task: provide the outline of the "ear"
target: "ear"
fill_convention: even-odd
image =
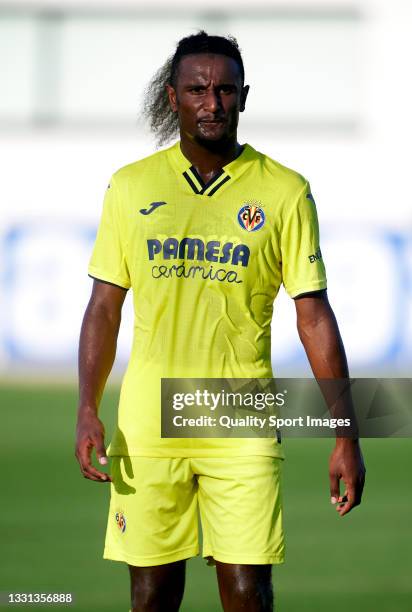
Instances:
[[[245,85],[247,86],[242,87],[240,105],[240,112],[242,112],[245,110],[246,100],[248,95],[249,89],[249,85]]]
[[[177,97],[175,89],[169,84],[166,84],[166,88],[169,100],[170,106],[173,112],[177,112]]]

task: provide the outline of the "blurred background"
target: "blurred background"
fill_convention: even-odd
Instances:
[[[72,457],[76,404],[76,352],[81,321],[91,288],[87,268],[106,186],[115,169],[154,152],[154,142],[139,114],[143,90],[155,70],[172,54],[179,38],[202,28],[213,34],[234,34],[242,49],[250,92],[246,111],[241,117],[239,142],[246,142],[309,178],[317,204],[330,301],[337,316],[353,376],[410,377],[412,362],[412,202],[409,192],[412,91],[410,74],[412,6],[409,0],[274,0],[209,2],[204,6],[184,0],[139,2],[122,0],[17,0],[0,2],[0,161],[2,169],[0,223],[0,387],[4,507],[0,526],[5,550],[1,561],[0,590],[74,591],[78,610],[128,610],[128,579],[123,565],[101,561],[108,489],[83,481]],[[285,493],[288,563],[274,572],[280,611],[343,610],[389,612],[412,611],[412,566],[410,513],[412,445],[409,440],[365,440],[369,473],[365,504],[340,522],[328,505],[327,459],[331,442],[322,440],[289,440],[285,465]],[[282,290],[276,301],[272,328],[274,373],[280,376],[311,375],[296,332],[294,304]],[[197,559],[190,562],[183,611],[220,610],[213,570]],[[130,295],[125,304],[116,362],[102,409],[109,437],[114,423],[119,381],[128,359],[133,324]]]

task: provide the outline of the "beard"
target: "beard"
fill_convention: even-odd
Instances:
[[[212,153],[221,153],[233,147],[233,143],[236,142],[236,137],[238,121],[238,115],[234,113],[230,113],[227,117],[222,129],[216,131],[212,130],[208,131],[206,126],[198,125],[198,130],[194,137],[194,141],[201,146]]]
[[[194,139],[196,143],[205,149],[212,153],[221,153],[225,151],[230,149],[233,145],[233,136],[226,134],[224,134],[219,137],[215,139],[207,138],[200,135],[196,135]]]

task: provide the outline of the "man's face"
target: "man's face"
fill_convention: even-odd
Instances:
[[[222,141],[226,141],[236,135],[239,115],[244,109],[249,86],[243,87],[242,82],[240,68],[235,60],[224,55],[200,53],[186,56],[181,59],[178,67],[176,88],[167,85],[170,104],[173,111],[178,113],[181,132],[193,140],[212,143]]]

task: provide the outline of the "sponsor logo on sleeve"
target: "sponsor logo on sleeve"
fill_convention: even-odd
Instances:
[[[314,254],[310,254],[308,257],[310,263],[314,263],[319,260],[323,260],[322,259],[321,249],[319,247]]]

